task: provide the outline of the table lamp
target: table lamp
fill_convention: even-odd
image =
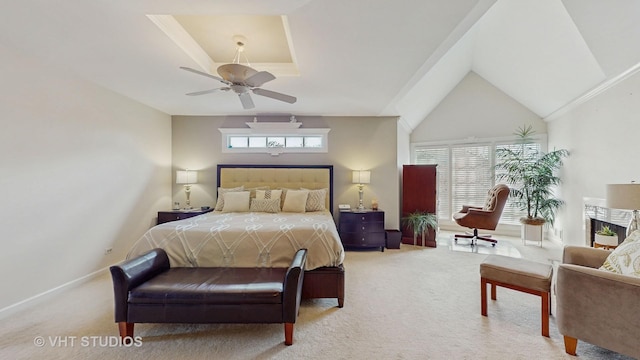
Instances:
[[[190,199],[191,185],[197,182],[197,171],[184,170],[182,171],[177,171],[176,176],[176,184],[184,184],[185,191],[186,195],[186,204],[185,209],[187,210],[191,209],[190,203]]]
[[[640,184],[634,183],[633,182],[628,184],[608,184],[606,188],[606,206],[609,208],[631,210],[633,211],[631,220],[629,225],[627,228],[627,236],[631,234],[634,231],[639,229],[640,222],[638,210],[640,207]]]
[[[358,210],[364,210],[365,208],[363,204],[363,184],[367,184],[370,183],[370,171],[354,170],[352,176],[352,183],[358,184],[359,192],[359,201]]]

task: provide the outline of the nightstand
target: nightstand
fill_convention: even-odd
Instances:
[[[160,211],[158,213],[157,224],[160,224],[173,221],[180,220],[211,212],[215,209],[211,208],[206,210],[202,210],[198,208],[196,209],[186,210],[182,210]]]
[[[379,210],[366,210],[360,210],[340,211],[339,220],[339,234],[344,247],[347,248],[379,248],[384,252],[385,244],[384,212]]]

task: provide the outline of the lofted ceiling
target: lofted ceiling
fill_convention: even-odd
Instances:
[[[632,0],[383,0],[245,0],[118,0],[102,1],[68,0],[61,2],[46,0],[4,1],[0,6],[0,43],[13,47],[73,72],[81,77],[171,115],[233,115],[284,114],[324,116],[399,116],[408,129],[414,129],[471,70],[541,117],[547,117],[619,75],[637,68],[640,61],[640,1]],[[219,64],[231,62],[235,49],[233,35],[243,35],[247,38],[246,55],[253,68],[272,72],[278,78],[265,84],[263,88],[296,96],[298,102],[290,104],[254,95],[255,109],[244,110],[233,91],[193,97],[184,94],[220,86],[215,80],[180,70],[184,66],[213,73]]]

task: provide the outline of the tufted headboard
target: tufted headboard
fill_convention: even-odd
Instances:
[[[217,187],[230,188],[242,185],[246,187],[251,187],[268,186],[273,189],[278,188],[289,188],[296,189],[300,188],[313,189],[328,188],[328,195],[326,199],[326,208],[333,212],[333,165],[249,165],[219,164],[217,167]]]

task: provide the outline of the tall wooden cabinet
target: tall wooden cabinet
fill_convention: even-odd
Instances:
[[[436,213],[436,190],[437,188],[436,165],[403,165],[402,193],[402,218],[413,211],[426,211],[432,213]],[[402,239],[402,243],[414,245],[412,230],[406,229],[403,225],[402,230],[403,234]],[[435,232],[434,228],[429,230],[425,237],[426,246],[432,247],[436,247]],[[420,238],[417,243],[420,244]]]

